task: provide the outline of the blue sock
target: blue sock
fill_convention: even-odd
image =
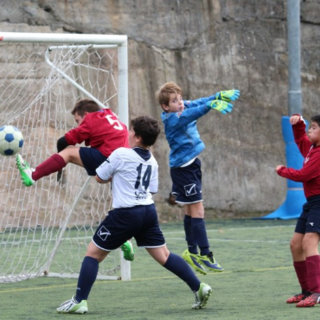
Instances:
[[[200,254],[203,255],[208,255],[210,252],[209,248],[209,244],[206,231],[205,222],[203,218],[192,218],[191,222],[194,240],[198,245],[200,249]]]
[[[186,282],[190,289],[194,292],[198,291],[200,287],[200,282],[189,265],[179,256],[173,253],[170,253],[168,258],[166,262],[163,266],[168,270],[175,274],[176,275],[181,279]]]
[[[186,238],[187,243],[189,252],[193,254],[198,254],[197,247],[193,240],[192,223],[192,219],[190,216],[186,215],[184,217],[184,226]]]
[[[77,289],[75,298],[79,303],[83,300],[87,300],[88,297],[92,287],[96,279],[98,272],[99,267],[99,263],[96,259],[86,256],[83,261],[82,264],[78,281]]]

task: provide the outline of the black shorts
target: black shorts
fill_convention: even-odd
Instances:
[[[99,226],[96,231],[93,237],[93,241],[98,248],[107,251],[111,251],[120,247],[123,243],[132,238],[135,238],[138,247],[153,248],[161,247],[165,245],[165,240],[162,232],[159,226],[157,212],[154,204],[150,205],[144,206],[137,206],[130,208],[113,209]]]
[[[303,234],[308,233],[316,233],[320,234],[320,195],[318,196],[319,195],[308,198],[306,203],[303,206],[303,210],[298,220],[296,225],[295,232]]]
[[[97,175],[95,170],[108,158],[102,154],[99,150],[92,148],[84,147],[80,147],[79,153],[81,161],[82,161],[83,165],[89,176],[93,176]]]
[[[194,162],[189,165],[185,167],[171,168],[170,171],[171,177],[173,184],[172,189],[172,193],[176,198],[175,200],[177,203],[186,204],[196,203],[202,201],[202,180],[201,163],[200,159],[196,158]]]

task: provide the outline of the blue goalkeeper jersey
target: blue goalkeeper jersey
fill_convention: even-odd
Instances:
[[[175,113],[162,112],[161,118],[164,124],[166,138],[170,146],[169,163],[170,167],[179,167],[196,157],[204,150],[205,146],[200,137],[197,127],[196,120],[210,111],[211,109],[206,106],[207,101],[212,100],[214,96],[206,98],[202,98],[192,101],[184,101],[184,111]]]

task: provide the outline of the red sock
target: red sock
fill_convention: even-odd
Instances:
[[[36,169],[32,174],[32,178],[35,182],[36,181],[43,177],[51,174],[60,170],[66,166],[66,164],[63,158],[58,154],[54,154],[46,160],[36,167]]]
[[[320,293],[320,257],[319,255],[315,255],[306,258],[306,264],[308,280],[308,285],[311,292]]]
[[[306,265],[306,261],[300,261],[298,262],[294,262],[293,265],[295,269],[296,274],[302,290],[310,291],[308,286],[307,269]]]

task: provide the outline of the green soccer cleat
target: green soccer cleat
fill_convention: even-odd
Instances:
[[[76,302],[74,295],[71,299],[64,302],[56,309],[58,313],[69,314],[84,314],[88,312],[87,300],[82,300],[79,304],[77,300]]]
[[[214,257],[212,252],[211,251],[208,255],[204,256],[199,255],[198,258],[199,263],[206,268],[207,271],[222,272],[223,270],[223,269],[219,264]]]
[[[32,172],[34,171],[29,165],[22,157],[22,156],[18,154],[16,157],[16,165],[20,173],[23,184],[28,187],[33,185],[35,181],[32,178]]]
[[[193,254],[188,251],[188,249],[183,252],[182,257],[194,270],[204,275],[208,274],[207,273],[203,266],[201,264],[199,260],[199,256],[197,254]]]
[[[124,259],[129,261],[133,261],[134,260],[134,256],[135,250],[134,251],[133,246],[131,242],[132,241],[126,241],[121,247],[121,249],[123,253]]]
[[[204,283],[200,283],[200,287],[198,291],[193,293],[195,293],[195,302],[192,307],[192,309],[200,309],[204,307],[206,305],[209,298],[212,292],[212,288],[208,285]]]

